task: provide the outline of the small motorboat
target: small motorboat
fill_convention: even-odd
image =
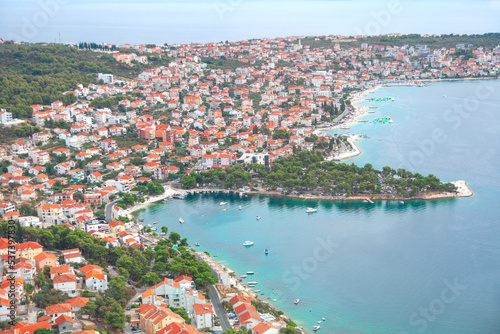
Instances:
[[[321,320],[316,322],[318,323],[319,324],[320,324],[324,321]]]
[[[238,207],[239,210],[242,210],[242,208],[240,204]]]
[[[256,219],[256,220],[260,220],[261,218],[261,216],[257,216]]]
[[[295,305],[299,304],[301,300],[300,299],[296,299],[294,302]]]
[[[322,321],[325,321],[326,320],[325,317],[322,317]]]
[[[254,275],[254,272],[252,271],[247,271],[246,274],[249,275]]]
[[[179,219],[179,223],[183,224],[184,222],[183,218],[181,216]]]
[[[221,207],[222,205],[226,205],[228,203],[226,202],[220,202]]]
[[[250,287],[252,287],[258,284],[258,282],[249,282],[246,284]]]
[[[157,224],[159,222],[156,221],[154,222],[153,223],[153,224]]]
[[[247,278],[247,275],[243,274],[245,275],[240,275],[240,278]]]
[[[214,254],[213,257],[218,257],[219,255],[218,254]]]
[[[156,231],[157,230],[156,227],[152,227],[151,230],[152,231]]]
[[[254,244],[254,242],[250,241],[246,241],[243,243],[243,246],[249,247],[247,246],[253,246]]]
[[[318,211],[318,209],[313,208],[309,207],[306,209],[306,213],[314,213]]]
[[[405,204],[405,202],[404,201],[400,201],[400,204]]]
[[[195,246],[199,246],[201,245],[197,242],[195,242],[194,244]]]
[[[278,299],[273,299],[273,302],[276,302],[277,300]]]
[[[313,331],[316,331],[320,329],[320,328],[319,324],[318,326],[314,326],[313,329]]]
[[[166,235],[166,233],[162,232],[161,231],[160,235]]]

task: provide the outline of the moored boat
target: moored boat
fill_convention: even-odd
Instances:
[[[300,299],[296,299],[294,302],[294,304],[299,304],[301,300]]]
[[[184,220],[181,216],[179,219],[179,223],[182,223],[180,224],[184,223]]]
[[[320,328],[319,324],[318,326],[314,326],[313,329],[313,331],[316,331],[320,329]]]
[[[318,209],[313,208],[309,207],[306,209],[306,213],[314,213],[318,211]]]
[[[253,246],[254,244],[254,242],[250,241],[245,241],[243,244],[243,246]]]

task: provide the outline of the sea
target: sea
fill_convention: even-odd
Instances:
[[[252,270],[254,275],[245,280],[258,281],[257,289],[262,290],[260,297],[284,312],[309,333],[319,320],[322,333],[357,333],[403,334],[414,333],[445,334],[500,333],[500,105],[500,80],[465,80],[433,82],[423,87],[406,86],[381,88],[365,98],[383,98],[392,97],[390,101],[363,101],[359,104],[374,106],[362,119],[368,122],[357,123],[346,130],[335,130],[330,133],[353,133],[367,136],[357,142],[363,154],[343,162],[364,166],[367,162],[379,169],[383,167],[402,168],[425,175],[432,173],[443,181],[466,180],[474,193],[473,197],[423,201],[386,201],[371,203],[335,202],[295,199],[263,195],[195,194],[185,199],[153,204],[137,213],[148,223],[155,221],[188,238],[189,244],[200,243],[197,249],[219,255],[215,259],[235,270],[238,276]],[[306,214],[306,207],[318,208],[318,213]],[[247,248],[242,245],[247,239],[255,245]],[[181,215],[186,222],[182,225],[177,222]]]

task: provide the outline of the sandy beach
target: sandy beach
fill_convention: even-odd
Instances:
[[[139,203],[130,208],[126,210],[126,214],[129,219],[133,219],[133,212],[134,212],[143,208],[144,208],[153,203],[171,197],[175,194],[181,192],[169,186],[164,186],[165,191],[162,195],[149,197],[145,202],[141,203]]]
[[[352,149],[348,151],[345,151],[336,155],[333,155],[332,159],[337,161],[340,160],[348,159],[359,155],[362,153],[358,146],[354,143],[362,137],[359,135],[348,136],[347,141],[352,145]]]

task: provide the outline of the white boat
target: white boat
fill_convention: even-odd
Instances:
[[[313,329],[313,331],[316,331],[320,329],[320,328],[319,324],[318,326],[314,326]]]
[[[318,211],[318,210],[314,208],[309,207],[306,209],[306,213],[314,213]]]
[[[405,204],[405,202],[404,201],[400,201],[400,204]]]
[[[249,275],[254,275],[254,272],[252,271],[247,271],[246,274]]]
[[[256,219],[256,220],[260,220],[261,218],[261,216],[257,216]]]
[[[180,224],[184,223],[184,221],[182,217],[179,218],[179,223],[182,223]]]
[[[243,274],[245,275],[240,275],[240,278],[247,278],[247,275]]]
[[[162,232],[161,231],[160,235],[166,235],[166,233]]]
[[[199,246],[201,245],[197,242],[195,242],[194,244],[195,246]]]
[[[243,244],[243,246],[253,246],[254,244],[254,242],[250,241],[245,241]]]
[[[322,321],[325,321],[326,320],[325,317],[322,317]]]
[[[322,320],[321,320],[316,322],[319,324],[323,322]]]
[[[228,203],[226,202],[220,202],[221,207],[222,205],[226,205]]]
[[[278,299],[273,299],[273,302],[276,302],[277,300]]]
[[[239,210],[242,210],[242,208],[240,204],[238,207]]]
[[[151,229],[152,231],[156,231],[157,230],[156,227],[152,227]]]
[[[248,282],[247,285],[250,286],[254,286],[258,284],[258,282]]]
[[[156,221],[154,222],[153,223],[153,224],[157,224],[159,222]]]
[[[256,293],[260,293],[262,291],[260,290],[255,290],[254,292]]]
[[[152,227],[152,225],[150,224],[146,225],[149,227]]]
[[[299,304],[301,300],[300,299],[296,299],[294,302],[294,304]]]

